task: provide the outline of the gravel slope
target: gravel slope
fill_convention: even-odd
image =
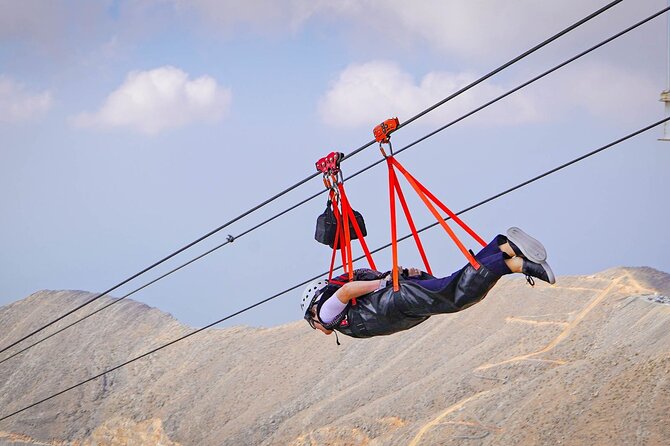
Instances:
[[[670,444],[670,275],[647,268],[617,268],[589,276],[560,277],[554,287],[542,283],[530,288],[521,277],[504,278],[484,301],[460,313],[435,317],[409,332],[366,340],[341,338],[342,346],[298,322],[268,329],[241,327],[204,332],[111,374],[0,423],[0,446],[37,444],[118,445],[268,445],[272,444],[413,445],[663,445]],[[165,314],[129,299],[0,366],[0,417],[191,330]],[[47,320],[93,296],[85,292],[43,291],[0,309],[0,345],[5,345]],[[91,307],[109,302],[105,297]]]

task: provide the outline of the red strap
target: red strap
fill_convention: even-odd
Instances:
[[[342,198],[343,206],[343,212],[345,208],[346,209],[349,219],[352,225],[360,243],[365,255],[371,269],[376,270],[376,266],[366,243],[363,235],[358,223],[356,219],[352,208],[349,203],[349,201],[344,189],[344,185],[340,183],[338,186]]]
[[[343,268],[347,276],[349,281],[353,281],[354,277],[353,270],[353,258],[349,226],[349,217],[350,211],[348,202],[346,196],[343,192],[344,190],[342,185],[338,182],[338,189],[340,192],[340,204],[342,208],[342,220],[340,226],[340,230],[343,235],[344,245],[342,248],[345,255],[343,258]],[[351,300],[351,305],[356,305],[356,300],[355,298]],[[344,261],[346,256],[346,262]]]
[[[340,204],[342,207],[342,219],[341,230],[343,231],[345,244],[344,243],[344,247],[347,259],[347,265],[344,269],[348,274],[349,280],[353,280],[353,264],[351,246],[351,241],[349,227],[349,219],[348,204],[345,197],[340,194]],[[340,184],[338,184],[338,188],[340,188]]]
[[[400,170],[436,219],[441,226],[442,226],[470,263],[475,269],[479,269],[480,265],[471,253],[467,249],[432,204],[427,196],[429,193],[425,187],[419,183],[412,175],[408,173],[400,163],[392,157],[388,157],[387,160]],[[459,219],[453,219],[479,242],[486,246],[486,243]],[[458,217],[441,203],[431,194],[431,196],[450,217]]]
[[[333,249],[332,251],[330,267],[328,280],[331,281],[333,276],[335,260],[337,252],[337,248],[339,240],[339,230],[337,230],[337,224],[336,226],[336,231],[334,241]]]
[[[338,242],[342,258],[342,267],[350,282],[354,279],[353,258],[349,225],[353,226],[355,232],[360,242],[371,269],[376,270],[376,267],[355,216],[353,210],[350,205],[342,183],[337,183],[339,194],[339,201],[334,191],[330,191],[330,199],[333,205],[333,211],[336,221],[336,231],[331,259],[329,278],[331,282],[333,274],[335,263],[336,252],[338,248]],[[356,300],[352,299],[352,304],[356,305]]]
[[[331,200],[333,203],[333,212],[335,216],[336,220],[336,234],[333,247],[334,251],[338,249],[338,244],[341,255],[342,261],[342,267],[346,274],[347,272],[347,253],[345,247],[345,243],[342,243],[345,239],[343,231],[342,218],[339,210],[337,200]],[[334,261],[331,267],[331,276],[334,266]],[[335,198],[332,191],[332,197]],[[333,256],[335,255],[333,252]]]
[[[436,197],[423,185],[415,178],[395,159],[392,160],[394,164],[405,176],[411,184],[410,178],[414,181],[419,188],[425,193],[427,197],[440,207],[444,212],[448,214],[450,218],[460,226],[478,242],[484,248],[487,244],[482,238]]]
[[[390,167],[389,171],[389,175],[392,176],[393,183],[399,200],[401,204],[406,218],[421,257],[427,272],[432,275],[432,271],[430,266],[417,230],[408,207],[398,180],[394,170]]]
[[[396,216],[395,205],[395,200],[394,173],[390,158],[386,158],[389,171],[389,188],[390,208],[391,230],[392,252],[392,273],[393,287],[394,291],[399,291],[398,255],[397,238]]]

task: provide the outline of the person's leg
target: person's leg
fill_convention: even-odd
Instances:
[[[505,263],[514,253],[506,242],[508,241],[505,236],[498,233],[489,244],[481,249],[475,256],[475,257],[480,264],[486,266],[495,276],[500,276],[513,273]],[[463,269],[463,268],[446,277],[431,279],[418,279],[408,278],[412,281],[431,291],[439,291],[445,288],[455,279],[459,276]],[[507,251],[511,252],[511,255]]]
[[[484,247],[478,252],[474,255],[477,259],[487,257],[494,254],[501,252],[502,248],[500,247],[507,243],[507,238],[501,234],[498,234]],[[511,251],[511,256],[513,256],[515,252]]]
[[[516,256],[515,252],[508,242],[508,238],[500,233],[494,237],[492,241],[480,250],[475,256],[476,260],[497,277],[514,273],[523,273],[551,283],[555,282],[553,274],[547,265],[537,265],[521,257]],[[439,291],[445,288],[462,273],[463,267],[461,269],[446,277],[423,280],[410,278],[410,280],[431,291]],[[546,274],[541,270],[546,270]]]
[[[516,230],[517,242],[513,247],[507,237],[500,234],[476,255],[477,261],[497,276],[514,273],[522,273],[526,275],[530,284],[534,284],[532,277],[538,278],[551,284],[555,283],[555,276],[546,261],[537,262],[527,256],[524,252],[529,252],[537,256],[541,254],[546,258],[546,251],[540,242],[529,236],[519,228],[510,228]]]
[[[485,257],[476,257],[479,264],[487,268],[498,277],[516,272],[510,266],[516,265],[510,260],[514,260],[509,255],[502,251]]]
[[[510,258],[504,253],[492,255],[483,259],[478,259],[478,261],[492,272],[500,276],[507,274],[518,273],[526,274],[529,284],[534,285],[533,276],[551,284],[555,283],[555,277],[552,270],[546,262],[536,263],[523,257],[518,256]]]
[[[514,272],[506,262],[516,255],[503,234],[497,234],[490,243],[476,254],[475,257],[478,262],[499,277]]]
[[[440,278],[428,279],[420,279],[411,277],[407,280],[416,283],[422,287],[430,291],[439,291],[445,288],[455,279],[456,279],[461,272],[460,269],[449,276]]]
[[[520,256],[528,259],[536,263],[540,263],[546,259],[546,251],[543,245],[537,240],[531,237],[518,228],[511,228],[507,231],[515,230],[516,244],[512,246],[512,240],[506,236],[499,234],[485,247],[476,254],[476,258],[482,257],[486,257],[501,251],[505,253],[510,257]],[[523,254],[524,252],[530,253],[534,255]],[[535,260],[541,256],[541,260]]]
[[[447,277],[424,280],[413,278],[408,279],[425,290],[421,292],[414,291],[415,295],[409,294],[410,298],[406,307],[401,310],[406,314],[417,316],[428,316],[447,312],[460,311],[482,300],[495,285],[502,275],[520,272],[553,283],[553,275],[547,275],[543,266],[516,255],[505,236],[498,234],[488,245],[478,252],[475,256],[480,265],[478,269],[469,264]]]

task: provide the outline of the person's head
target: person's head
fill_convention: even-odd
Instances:
[[[330,334],[331,330],[325,330],[320,323],[320,322],[316,313],[316,305],[323,289],[328,285],[328,280],[324,279],[316,279],[307,285],[303,292],[301,302],[301,309],[303,312],[303,317],[313,329],[318,329],[327,334]]]
[[[318,330],[327,335],[333,334],[333,330],[326,329],[324,327],[319,319],[316,309],[317,309],[317,304],[313,304],[309,310],[309,314],[305,316],[305,318],[309,324],[312,329]]]

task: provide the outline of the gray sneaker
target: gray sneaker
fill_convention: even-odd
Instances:
[[[507,230],[507,238],[510,245],[516,254],[536,263],[541,263],[546,261],[547,255],[544,246],[537,240],[526,233],[518,227],[512,227]]]
[[[546,262],[536,263],[531,261],[525,258],[523,261],[522,273],[526,275],[526,279],[531,286],[534,286],[534,282],[533,277],[537,278],[546,282],[553,284],[556,282],[555,277],[553,272],[549,266]]]

